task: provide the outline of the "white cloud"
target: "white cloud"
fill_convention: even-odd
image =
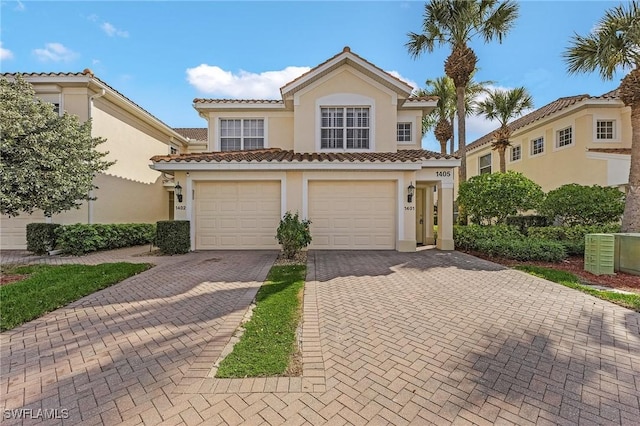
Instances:
[[[404,77],[398,72],[394,70],[392,71],[385,71],[389,74],[405,82],[411,86],[412,86],[413,90],[419,89],[418,85],[415,81],[408,79]]]
[[[280,99],[280,88],[309,70],[309,67],[301,67],[289,66],[282,70],[253,73],[241,70],[237,73],[224,70],[217,66],[202,64],[196,67],[186,69],[187,81],[199,91],[211,95],[242,99]]]
[[[13,59],[14,56],[12,51],[9,50],[2,47],[2,43],[0,40],[0,60],[6,60]]]
[[[46,62],[48,61],[61,62],[59,61],[67,62],[75,59],[78,55],[77,53],[69,49],[60,43],[46,43],[44,49],[35,49],[33,52],[39,60]]]
[[[116,36],[124,38],[130,37],[128,31],[125,31],[117,28],[110,23],[108,22],[103,22],[100,27],[108,36],[112,37]]]

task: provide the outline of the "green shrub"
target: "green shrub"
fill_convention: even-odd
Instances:
[[[564,225],[592,225],[613,223],[619,221],[624,210],[625,200],[625,194],[616,188],[596,186],[586,186],[575,184],[567,184],[549,192],[539,208],[539,213],[548,217],[553,220],[558,220]]]
[[[56,229],[62,225],[49,223],[29,223],[26,227],[27,250],[38,255],[43,255],[56,248],[57,240]]]
[[[297,254],[305,247],[309,245],[312,240],[309,227],[311,223],[311,221],[307,219],[301,221],[299,218],[298,213],[292,214],[287,211],[281,220],[277,230],[276,238],[282,246],[284,257],[288,259],[294,259]]]
[[[521,239],[525,237],[520,233],[516,227],[504,225],[485,226],[477,225],[470,225],[464,226],[455,224],[453,232],[454,242],[457,247],[464,250],[475,250],[478,246],[478,241],[489,239],[494,239],[498,238],[503,239]]]
[[[620,224],[611,224],[607,225],[591,225],[559,226],[537,227],[530,227],[527,234],[532,238],[559,242],[564,245],[568,254],[573,255],[583,255],[585,248],[585,235],[595,233],[615,233],[620,232]]]
[[[516,226],[523,235],[528,235],[528,228],[533,226],[538,227],[544,227],[550,225],[550,221],[546,216],[534,215],[529,215],[525,216],[511,216],[507,217],[506,222],[507,225]]]
[[[567,257],[566,249],[563,244],[553,241],[528,238],[517,239],[505,238],[496,238],[492,239],[477,240],[477,250],[490,256],[495,256],[524,261],[539,261],[558,262]]]
[[[147,244],[153,241],[155,234],[155,224],[74,224],[59,227],[56,231],[59,248],[65,253],[75,255],[80,255],[94,251],[115,249],[118,248]]]
[[[190,251],[191,244],[190,239],[190,221],[186,220],[176,220],[174,221],[161,221],[157,222],[157,228],[155,242],[156,246],[165,254],[173,255],[176,254],[184,254]]]

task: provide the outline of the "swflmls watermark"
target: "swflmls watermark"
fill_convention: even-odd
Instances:
[[[27,409],[24,408],[20,409],[5,409],[3,412],[3,419],[35,419],[44,420],[67,419],[69,418],[69,410],[65,408],[55,409]]]

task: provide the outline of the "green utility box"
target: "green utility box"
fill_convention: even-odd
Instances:
[[[615,239],[615,247],[614,270],[636,275],[640,275],[640,233],[616,233],[618,234],[613,234]]]
[[[587,234],[585,237],[585,248],[584,269],[587,271],[596,275],[610,274],[614,274],[615,237],[611,234]]]

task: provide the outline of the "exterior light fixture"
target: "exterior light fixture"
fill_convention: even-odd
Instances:
[[[408,191],[408,200],[407,198],[408,203],[411,203],[412,201],[415,190],[415,186],[411,182],[407,189]]]
[[[179,203],[181,203],[183,198],[182,193],[182,188],[178,181],[174,188],[175,194]]]

